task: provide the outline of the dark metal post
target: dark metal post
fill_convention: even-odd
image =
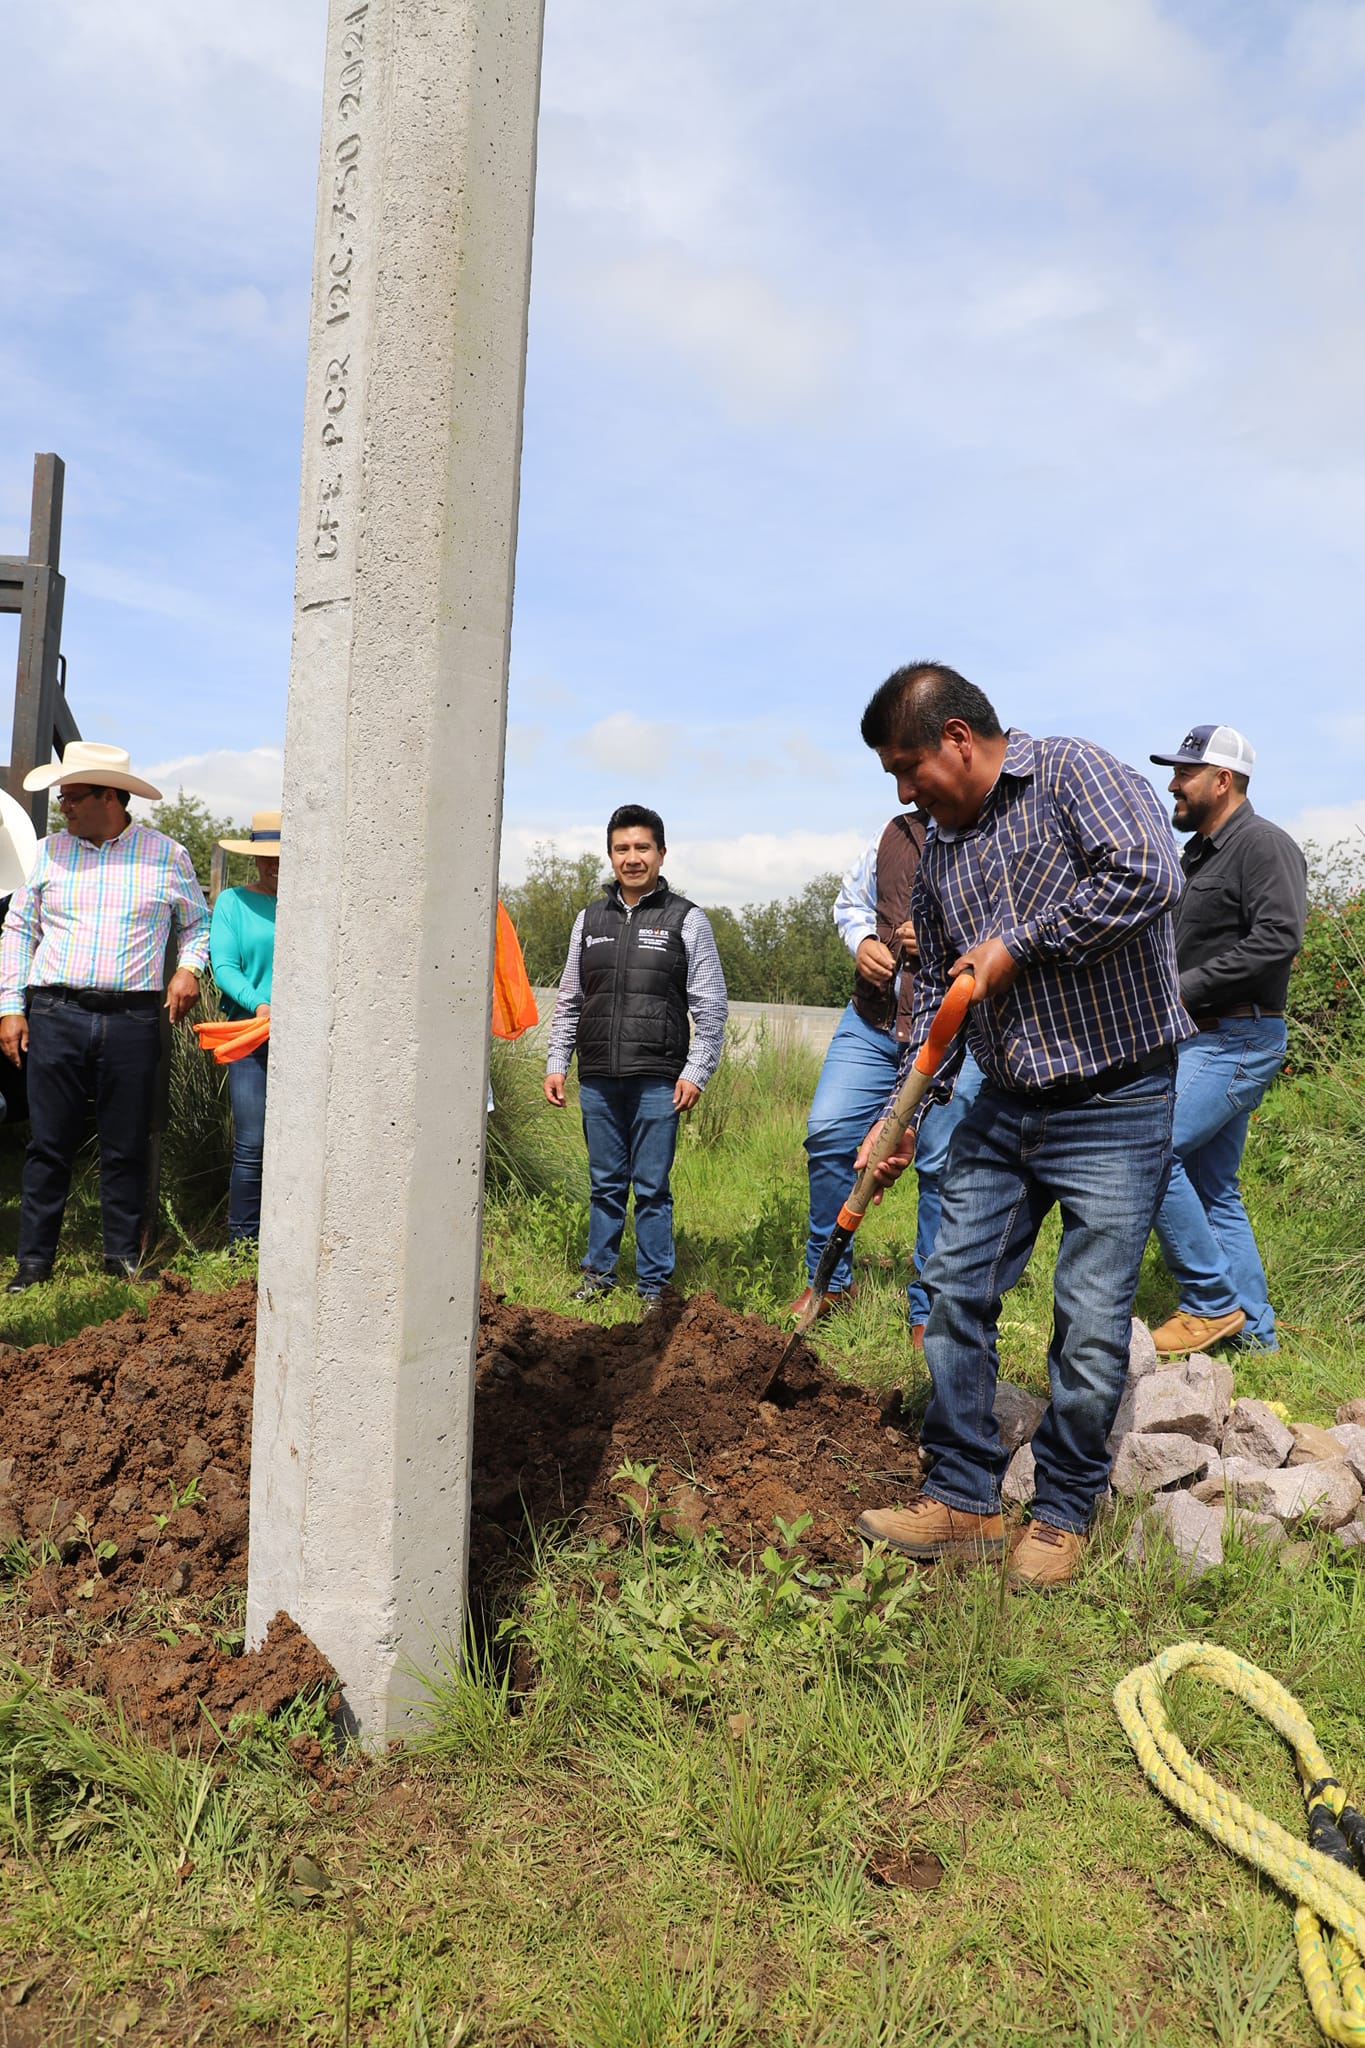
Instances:
[[[29,551],[27,557],[0,557],[0,609],[21,614],[11,751],[6,777],[10,793],[26,804],[39,834],[46,830],[48,793],[23,791],[24,774],[50,760],[54,747],[59,748],[80,735],[65,700],[60,652],[65,583],[59,567],[65,463],[53,453],[35,455]]]

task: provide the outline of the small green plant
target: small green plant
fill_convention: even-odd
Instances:
[[[164,1530],[175,1513],[182,1509],[197,1504],[201,1498],[199,1475],[192,1475],[183,1487],[177,1490],[173,1482],[170,1487],[170,1504],[167,1510],[154,1513],[153,1520],[158,1530]]]

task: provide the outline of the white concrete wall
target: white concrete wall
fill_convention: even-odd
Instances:
[[[485,1096],[541,34],[541,0],[332,0],[329,21],[285,778],[282,873],[274,986],[253,1452],[248,1640],[256,1642],[283,1606],[338,1666],[353,1720],[370,1737],[397,1726],[417,1689],[402,1668],[427,1665],[433,1636],[459,1640],[465,1580]]]

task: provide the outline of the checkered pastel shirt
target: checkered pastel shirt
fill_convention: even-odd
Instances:
[[[134,822],[114,839],[97,846],[62,829],[41,841],[28,883],[12,899],[0,941],[0,1015],[23,1014],[25,989],[48,985],[127,991],[159,991],[164,985],[166,945],[173,925],[178,938],[178,965],[203,972],[209,955],[209,912],[187,851],[169,837]]]
[[[1171,910],[1181,891],[1181,872],[1171,828],[1152,786],[1142,775],[1092,743],[1070,738],[1041,739],[1011,729],[1002,771],[974,826],[949,835],[931,824],[912,895],[911,913],[921,947],[910,1033],[897,1085],[922,1044],[956,958],[980,941],[998,936],[1023,967],[1009,991],[970,1010],[966,1040],[990,1080],[1009,1091],[1036,1090],[1098,1073],[1194,1035],[1194,1027],[1180,1002]]]

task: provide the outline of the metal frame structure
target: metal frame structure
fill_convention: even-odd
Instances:
[[[24,791],[23,777],[81,735],[65,696],[65,664],[60,650],[65,584],[59,565],[65,465],[53,452],[35,455],[29,549],[25,557],[0,556],[0,612],[19,614],[20,627],[11,750],[8,764],[1,771],[10,794],[27,807],[40,836],[47,828],[48,793]]]

